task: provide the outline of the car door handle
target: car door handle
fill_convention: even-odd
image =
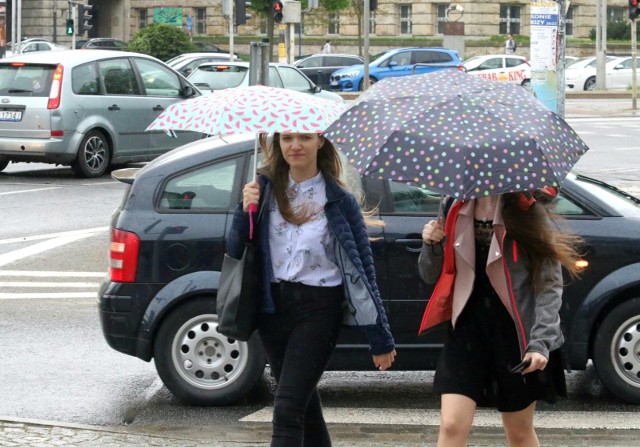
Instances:
[[[399,238],[394,241],[395,245],[405,246],[407,251],[414,253],[419,253],[421,250],[423,242],[421,238]]]
[[[113,105],[108,107],[108,110],[113,111],[117,111],[121,110],[119,106],[116,105],[118,104],[113,104]]]
[[[157,105],[152,108],[153,111],[160,112],[164,110],[164,107],[160,106],[162,105]]]

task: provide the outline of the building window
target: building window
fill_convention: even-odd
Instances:
[[[573,27],[574,7],[570,6],[567,11],[565,18],[565,36],[569,36],[573,35]]]
[[[267,17],[260,16],[259,21],[259,30],[260,34],[266,35],[267,33],[267,29],[268,21]]]
[[[138,12],[138,25],[139,29],[142,29],[146,27],[148,22],[148,10],[146,9],[139,9]]]
[[[628,8],[619,8],[611,7],[607,9],[607,15],[608,21],[613,22],[624,22],[628,17]]]
[[[376,11],[374,10],[375,11],[370,11],[369,24],[369,34],[375,34],[376,32]]]
[[[520,34],[521,18],[521,7],[512,5],[500,5],[500,23],[499,27],[501,35],[512,34]]]
[[[444,25],[447,20],[447,11],[449,7],[449,4],[436,4],[437,12],[437,34],[444,34]]]
[[[206,8],[197,8],[195,9],[196,15],[196,34],[206,34]]]
[[[400,34],[412,34],[412,5],[399,5],[400,29]]]
[[[338,34],[340,33],[339,14],[334,12],[332,12],[328,14],[328,34]]]

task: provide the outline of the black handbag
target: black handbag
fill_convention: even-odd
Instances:
[[[225,254],[221,270],[216,307],[218,318],[218,331],[224,335],[237,340],[244,341],[248,340],[257,327],[259,301],[262,295],[262,279],[261,256],[257,241],[253,239],[245,244],[245,248],[241,259],[236,259]],[[259,215],[257,221],[261,220]]]

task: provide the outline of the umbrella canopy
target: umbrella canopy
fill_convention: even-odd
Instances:
[[[460,199],[470,199],[488,195],[535,189],[547,186],[558,187],[577,160],[589,149],[565,121],[542,105],[529,91],[518,85],[486,80],[453,70],[444,70],[428,74],[389,78],[374,84],[323,133],[341,149],[362,175],[410,183]]]
[[[287,89],[256,85],[256,86],[229,88],[169,105],[145,130],[161,130],[170,131],[181,130],[194,131],[212,135],[242,133],[271,133],[275,132],[312,133],[321,132],[347,108],[346,104],[314,97],[309,94]]]

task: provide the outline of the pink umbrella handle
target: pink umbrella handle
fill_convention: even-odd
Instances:
[[[253,215],[257,210],[257,204],[253,203],[250,203],[248,207],[249,218],[250,222],[250,226],[249,239],[251,240],[253,239],[254,231],[254,222]]]

